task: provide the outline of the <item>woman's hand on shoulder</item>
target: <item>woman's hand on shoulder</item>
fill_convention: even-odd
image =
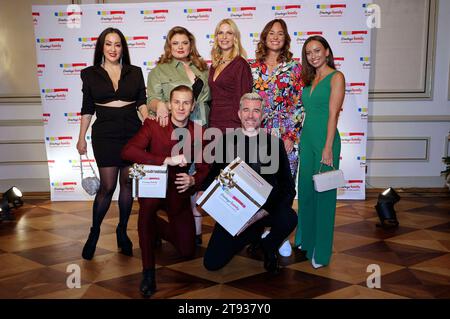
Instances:
[[[159,101],[156,108],[157,108],[156,113],[156,120],[159,122],[160,126],[164,127],[168,125],[169,117],[169,110],[166,102],[160,101]]]

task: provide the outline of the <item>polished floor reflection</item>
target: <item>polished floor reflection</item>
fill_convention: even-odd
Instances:
[[[450,298],[450,199],[448,191],[425,191],[418,193],[408,191],[401,193],[402,199],[396,206],[400,228],[393,230],[386,230],[376,227],[378,220],[374,207],[377,193],[369,190],[366,201],[339,201],[336,219],[333,256],[331,264],[327,267],[316,270],[306,260],[303,252],[297,249],[290,257],[281,258],[282,270],[279,275],[270,275],[264,271],[260,256],[249,256],[244,249],[230,264],[220,271],[210,272],[203,268],[202,259],[214,222],[208,217],[204,218],[203,247],[198,247],[195,257],[190,260],[181,259],[170,244],[164,242],[157,254],[157,280],[158,290],[152,298],[200,299],[213,298],[251,299],[288,298]],[[134,244],[134,257],[128,257],[117,253],[115,230],[118,220],[118,206],[113,203],[102,226],[102,231],[94,259],[90,261],[81,260],[81,251],[89,230],[91,218],[91,202],[52,202],[48,200],[28,199],[24,206],[14,211],[15,221],[0,222],[0,298],[140,298],[138,288],[141,277],[140,251],[138,247],[137,222],[137,203],[135,203],[129,225],[129,235]],[[81,288],[67,289],[66,281],[70,273],[66,272],[67,265],[77,264],[81,270]],[[373,289],[367,288],[368,265],[379,265],[381,272],[381,287]]]

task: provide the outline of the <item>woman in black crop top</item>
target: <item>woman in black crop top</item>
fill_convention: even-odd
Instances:
[[[120,219],[116,230],[118,246],[123,254],[132,256],[132,243],[126,234],[127,225],[132,206],[131,183],[127,173],[131,163],[122,160],[120,154],[122,148],[133,135],[138,131],[142,124],[137,111],[141,113],[143,120],[148,116],[146,104],[146,90],[142,71],[139,67],[131,65],[127,44],[124,36],[119,29],[108,28],[99,35],[96,45],[94,57],[94,65],[84,69],[81,72],[83,99],[81,113],[82,115],[77,150],[82,155],[87,153],[86,133],[91,121],[92,115],[96,113],[96,119],[92,127],[92,146],[100,175],[100,187],[96,195],[93,206],[93,222],[88,239],[83,249],[82,257],[89,260],[93,257],[100,232],[101,223],[109,208],[113,194],[115,190],[118,176],[120,185],[119,201]]]

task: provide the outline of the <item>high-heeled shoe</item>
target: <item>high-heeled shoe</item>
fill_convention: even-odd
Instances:
[[[143,297],[147,298],[151,296],[156,290],[155,270],[156,269],[152,268],[151,269],[147,269],[143,270],[143,277],[140,286],[140,291],[143,296]]]
[[[117,241],[117,245],[120,250],[120,254],[121,253],[128,256],[132,256],[133,254],[133,246],[131,241],[127,235],[126,231],[127,230],[121,227],[119,225],[116,230]]]
[[[318,269],[324,267],[325,265],[320,264],[316,263],[315,258],[315,248],[313,251],[313,255],[311,261],[311,263],[314,269]]]
[[[83,258],[87,260],[91,260],[93,257],[96,249],[96,245],[98,241],[100,233],[100,228],[96,229],[92,227],[91,226],[89,235],[87,240],[83,248],[82,255]]]

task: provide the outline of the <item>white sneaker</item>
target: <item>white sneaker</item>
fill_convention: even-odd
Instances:
[[[289,240],[287,238],[280,247],[279,250],[279,254],[284,257],[288,257],[291,256],[292,252],[292,248]]]
[[[324,267],[324,265],[316,263],[314,258],[314,254],[315,250],[313,252],[313,256],[311,261],[313,268],[317,269],[323,267]]]
[[[288,239],[286,239],[280,247],[279,250],[279,254],[284,257],[289,257],[292,253],[292,248]],[[262,234],[261,238],[265,238],[270,232],[271,231],[267,230]]]

